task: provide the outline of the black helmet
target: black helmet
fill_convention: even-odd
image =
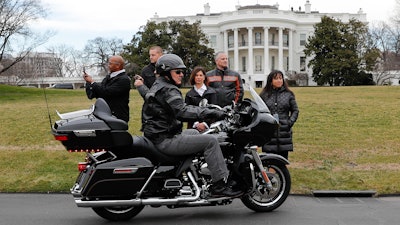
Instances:
[[[156,73],[161,75],[164,72],[168,72],[173,69],[186,69],[186,67],[184,64],[182,59],[178,56],[174,54],[164,54],[158,59],[155,65],[156,69]]]

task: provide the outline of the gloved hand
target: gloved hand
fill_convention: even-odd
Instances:
[[[288,118],[287,123],[290,129],[292,127],[294,123],[293,122],[293,121],[289,119]]]
[[[224,120],[227,116],[227,114],[222,110],[214,110],[214,113],[212,114],[216,115],[214,117],[218,120]]]

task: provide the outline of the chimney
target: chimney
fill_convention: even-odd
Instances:
[[[205,16],[209,16],[210,14],[210,7],[209,3],[205,3],[207,4],[204,4],[204,14]]]
[[[310,0],[307,0],[305,6],[305,13],[311,13],[311,5],[309,1]]]

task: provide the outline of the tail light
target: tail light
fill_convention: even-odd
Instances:
[[[78,170],[81,172],[85,171],[88,165],[88,162],[79,162],[78,165]]]
[[[55,139],[59,141],[67,141],[68,139],[68,135],[54,135]]]

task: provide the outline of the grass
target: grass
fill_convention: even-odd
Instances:
[[[314,190],[375,190],[379,195],[400,193],[400,144],[399,140],[400,112],[398,108],[400,101],[400,87],[384,86],[362,86],[360,87],[295,87],[291,89],[295,92],[300,111],[300,116],[294,127],[294,141],[295,151],[289,154],[290,163],[289,167],[292,177],[292,194],[309,194]],[[68,153],[60,143],[54,140],[50,132],[48,109],[53,123],[57,118],[55,111],[65,112],[89,108],[95,101],[87,99],[83,90],[61,90],[45,89],[48,105],[47,109],[43,89],[15,87],[0,85],[0,172],[0,192],[67,192],[72,185],[77,175],[77,163],[85,158],[84,153]],[[131,90],[129,133],[140,135],[140,120],[142,101],[136,90]]]
[[[334,190],[375,190],[380,194],[396,194],[400,193],[399,185],[400,181],[400,146],[398,132],[400,113],[398,108],[400,100],[400,87],[372,87],[336,87],[294,88],[300,111],[300,117],[294,128],[294,135],[295,151],[290,156],[294,192],[303,193],[308,193],[312,191],[325,189]]]

